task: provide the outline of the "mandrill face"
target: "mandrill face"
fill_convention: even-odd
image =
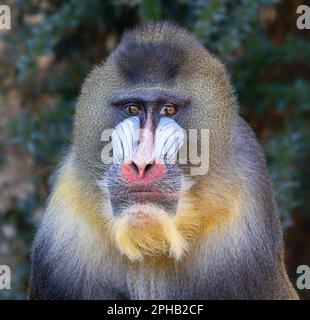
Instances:
[[[85,82],[77,106],[75,118],[74,139],[75,162],[88,184],[99,186],[103,200],[103,216],[108,218],[112,226],[109,231],[119,250],[132,260],[140,259],[147,255],[168,254],[178,259],[186,252],[190,243],[204,226],[205,214],[204,193],[201,187],[209,167],[209,138],[201,130],[210,130],[210,163],[219,163],[226,155],[233,114],[231,108],[235,100],[225,71],[221,64],[213,57],[190,35],[169,24],[158,24],[126,33],[119,45],[105,63],[95,68]],[[111,129],[111,137],[106,140],[106,133]],[[196,134],[191,136],[191,130],[196,130]],[[193,169],[197,165],[201,170]],[[216,195],[215,189],[209,188]]]
[[[151,206],[157,207],[170,215],[175,215],[182,186],[182,176],[180,168],[177,163],[177,153],[184,142],[184,132],[177,122],[177,113],[184,101],[175,99],[173,103],[169,101],[169,97],[165,97],[160,93],[147,98],[144,94],[134,95],[112,104],[125,111],[125,118],[115,128],[112,135],[113,163],[110,167],[107,176],[107,187],[109,191],[114,216],[120,216],[128,210],[133,211],[132,207],[138,208]],[[136,224],[142,215],[139,208]],[[148,217],[143,217],[144,223]]]

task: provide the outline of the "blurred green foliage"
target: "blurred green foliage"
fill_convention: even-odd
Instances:
[[[7,128],[10,132],[9,144],[23,147],[33,158],[38,169],[29,173],[29,178],[37,191],[30,194],[27,200],[16,200],[11,209],[4,217],[4,222],[13,224],[17,228],[18,236],[24,239],[26,249],[21,253],[19,276],[14,280],[17,284],[10,294],[12,298],[24,298],[28,266],[29,245],[33,230],[33,212],[46,201],[48,180],[62,154],[69,144],[75,102],[84,78],[94,64],[100,63],[112,49],[125,29],[141,23],[166,19],[174,21],[193,31],[209,50],[217,54],[229,68],[240,102],[242,113],[251,124],[264,145],[284,224],[289,224],[291,213],[297,209],[309,214],[309,161],[309,110],[310,92],[309,88],[310,52],[309,36],[295,28],[296,7],[288,1],[265,0],[261,1],[198,0],[194,1],[136,0],[51,1],[17,0],[11,6],[13,31],[0,34],[1,39],[5,44],[1,57],[0,82],[2,99],[9,99],[12,90],[18,90],[20,97],[20,113],[10,121]],[[39,64],[42,57],[50,60],[46,67]],[[7,142],[0,140],[0,147]]]

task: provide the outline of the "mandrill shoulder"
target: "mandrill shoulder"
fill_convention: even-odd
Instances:
[[[235,157],[239,157],[241,161],[247,161],[248,166],[251,167],[255,165],[255,170],[259,169],[260,173],[266,170],[266,163],[264,153],[262,148],[253,130],[245,120],[242,116],[238,115],[235,120],[235,124],[233,127],[233,135],[232,139],[233,143],[232,150]]]
[[[235,173],[241,180],[247,193],[248,202],[255,202],[264,207],[263,211],[273,212],[273,215],[277,215],[272,186],[269,176],[265,157],[263,149],[255,135],[254,131],[252,129],[240,115],[235,121],[233,132],[233,139],[231,157],[230,162]]]

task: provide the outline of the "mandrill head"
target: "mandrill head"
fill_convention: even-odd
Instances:
[[[237,114],[236,102],[224,67],[212,56],[189,34],[176,26],[165,23],[158,23],[137,29],[126,33],[118,46],[110,56],[102,65],[95,67],[85,82],[77,105],[74,130],[74,161],[77,174],[84,185],[95,186],[101,193],[100,199],[94,201],[102,204],[102,216],[110,222],[108,230],[119,251],[132,260],[160,254],[178,259],[184,255],[193,241],[218,217],[226,214],[228,205],[221,196],[220,183],[213,184],[212,172],[216,173],[230,152],[232,126]]]

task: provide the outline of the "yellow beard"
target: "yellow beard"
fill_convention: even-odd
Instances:
[[[117,246],[121,253],[125,255],[131,260],[140,260],[147,255],[169,254],[178,260],[188,248],[188,242],[184,236],[177,227],[173,217],[170,217],[166,212],[159,208],[151,205],[137,204],[132,206],[123,213],[122,217],[115,219],[112,229]]]

